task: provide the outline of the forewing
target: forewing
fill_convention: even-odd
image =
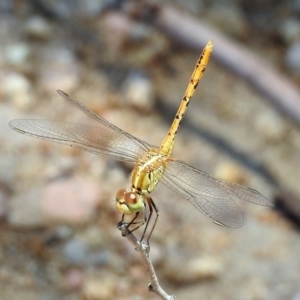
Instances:
[[[13,129],[20,133],[55,142],[65,144],[84,150],[94,153],[110,157],[119,160],[134,162],[139,157],[143,155],[150,145],[134,137],[118,128],[120,130],[116,130],[117,126],[109,126],[109,121],[104,122],[97,127],[83,124],[46,120],[24,120],[14,120],[10,121],[9,126]]]
[[[190,166],[182,161],[176,160],[172,160],[168,162],[162,182],[188,200],[203,213],[213,220],[217,224],[233,228],[237,228],[243,226],[243,219],[240,211],[233,198],[239,198],[253,203],[267,206],[271,206],[271,204],[266,198],[256,191],[252,189],[223,181],[213,177],[204,172]]]
[[[61,96],[71,104],[79,109],[87,115],[103,125],[104,127],[109,128],[116,133],[119,133],[123,138],[123,140],[125,136],[127,141],[129,140],[130,141],[134,144],[138,145],[138,147],[142,147],[145,151],[153,147],[147,143],[139,139],[124,131],[118,127],[110,123],[110,122],[93,112],[88,108],[81,103],[74,99],[64,92],[60,90],[57,90],[58,94]]]
[[[107,121],[90,110],[82,104],[75,100],[65,93],[61,91],[57,91],[63,98],[99,123],[98,127],[83,124],[46,120],[12,120],[9,124],[10,127],[20,133],[68,145],[94,153],[106,156],[119,160],[134,162],[138,158],[142,156],[151,146],[147,143],[133,136]]]

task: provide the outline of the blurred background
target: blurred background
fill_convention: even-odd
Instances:
[[[20,118],[51,119],[98,125],[84,114],[64,101],[55,91],[61,89],[109,121],[135,136],[155,145],[160,144],[168,130],[200,53],[209,39],[214,40],[214,51],[206,71],[191,102],[177,137],[174,156],[212,175],[257,189],[276,205],[272,209],[238,202],[246,222],[242,228],[235,230],[218,227],[178,195],[160,185],[153,197],[160,211],[160,218],[151,239],[151,256],[163,289],[181,299],[218,299],[265,300],[300,299],[300,244],[299,231],[300,209],[300,91],[300,1],[229,0],[147,1],[90,0],[86,1],[46,0],[25,1],[1,0],[0,5],[0,115],[0,169],[0,299],[126,299],[160,299],[147,291],[148,277],[138,254],[115,227],[122,215],[115,208],[115,192],[128,185],[131,166],[69,147],[21,135],[8,128],[8,120]]]

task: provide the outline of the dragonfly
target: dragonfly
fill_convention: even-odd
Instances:
[[[97,122],[98,126],[50,120],[26,120],[22,119],[10,121],[9,126],[19,133],[67,145],[121,161],[135,163],[131,176],[130,185],[116,192],[116,207],[122,214],[122,222],[126,215],[133,215],[132,220],[127,225],[138,224],[137,219],[140,212],[148,212],[141,224],[146,224],[146,229],[154,211],[156,214],[155,222],[147,239],[148,243],[160,213],[150,194],[156,189],[159,181],[186,199],[216,224],[231,228],[237,228],[243,226],[243,218],[240,210],[235,200],[239,199],[263,206],[272,206],[268,199],[253,189],[218,179],[182,161],[171,156],[173,150],[178,129],[191,99],[199,82],[203,75],[213,50],[213,42],[209,41],[205,47],[196,65],[173,122],[161,145],[157,147],[135,137],[112,124],[60,90],[57,91],[60,96]],[[140,226],[139,224],[134,230]]]

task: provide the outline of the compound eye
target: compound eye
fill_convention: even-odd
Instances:
[[[126,191],[124,188],[119,190],[118,191],[116,195],[116,200],[119,201],[122,199],[124,199],[124,196]]]
[[[144,204],[143,197],[142,198],[139,194],[132,192],[128,192],[124,189],[121,189],[117,192],[116,197],[116,205],[119,210],[123,213],[128,215],[134,212],[138,212],[139,211],[143,208]]]
[[[144,206],[144,201],[142,196],[136,193],[132,192],[125,192],[124,199],[125,202],[129,210],[129,211],[133,212],[137,212],[141,210]]]
[[[136,205],[137,201],[138,201],[138,197],[136,193],[132,192],[129,192],[125,193],[125,198],[124,196],[125,202],[128,206],[135,205]]]

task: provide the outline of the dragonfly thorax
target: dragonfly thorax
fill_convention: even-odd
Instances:
[[[136,190],[143,194],[149,195],[156,187],[158,183],[161,179],[164,173],[166,166],[168,157],[160,153],[158,149],[152,149],[147,152],[145,156],[138,160],[134,169],[131,175],[132,186],[132,190]]]

